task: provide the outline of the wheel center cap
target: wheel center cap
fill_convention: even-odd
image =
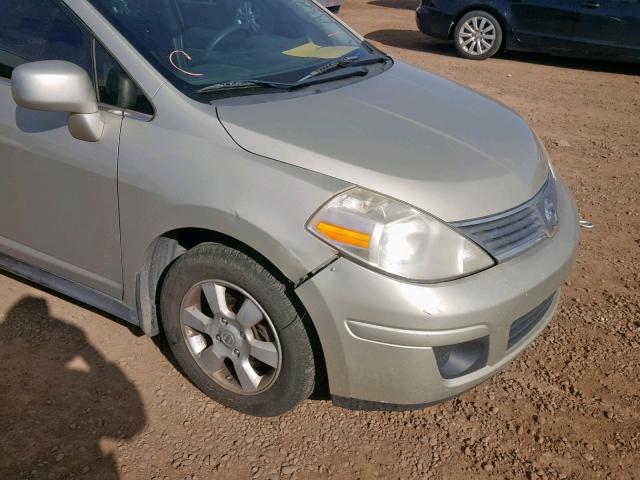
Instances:
[[[226,346],[230,348],[234,347],[236,343],[235,337],[232,333],[228,331],[224,331],[221,336],[222,343]]]

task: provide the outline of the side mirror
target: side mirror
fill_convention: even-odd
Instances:
[[[13,98],[16,104],[21,107],[36,110],[69,113],[68,127],[72,136],[80,140],[95,142],[101,138],[104,127],[104,121],[99,111],[94,88],[90,79],[85,70],[78,66],[66,61],[39,61],[21,65],[14,69],[11,80]]]

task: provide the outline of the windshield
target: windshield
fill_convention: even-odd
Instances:
[[[321,7],[309,0],[89,0],[171,83],[186,93],[192,94],[206,86],[223,82],[237,82],[257,79],[278,82],[294,82],[325,63],[344,56],[363,57],[371,55],[372,49],[346,29]]]

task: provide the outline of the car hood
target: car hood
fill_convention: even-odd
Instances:
[[[369,79],[324,92],[258,104],[218,106],[218,114],[221,122],[237,144],[250,152],[338,178],[407,202],[446,221],[466,220],[502,212],[527,201],[537,192],[546,179],[548,165],[533,132],[515,112],[486,97],[440,77],[397,62],[392,68]]]

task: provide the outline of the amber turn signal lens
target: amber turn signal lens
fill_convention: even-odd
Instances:
[[[319,222],[316,226],[316,230],[328,238],[343,243],[363,248],[369,248],[370,235],[365,233],[323,222]]]

